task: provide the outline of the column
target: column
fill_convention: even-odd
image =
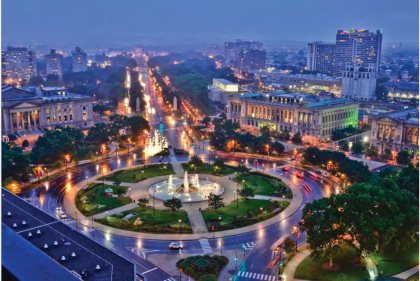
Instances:
[[[37,128],[36,117],[36,110],[32,111],[34,112],[34,127]]]
[[[28,129],[30,130],[32,126],[31,124],[31,120],[30,115],[31,117],[31,111],[27,111],[28,119]]]
[[[413,138],[414,128],[412,127],[410,127],[411,131],[410,129],[410,143],[413,143]]]
[[[25,123],[24,116],[24,112],[20,112],[22,124],[21,127],[22,125],[22,130],[25,130]]]
[[[10,127],[11,131],[14,131],[13,124],[13,113],[9,113],[10,124],[11,128]]]

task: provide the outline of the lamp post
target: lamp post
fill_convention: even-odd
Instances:
[[[49,177],[48,170],[45,166],[44,170],[46,171],[47,177],[47,184],[49,181]]]
[[[86,176],[86,183],[88,186],[88,176]]]
[[[236,253],[235,260],[236,264],[235,269],[237,269],[238,263],[237,265],[238,257]]]
[[[298,230],[298,226],[295,225],[294,227],[293,225],[292,234],[296,234],[295,250],[297,252],[298,239],[300,232]]]
[[[155,193],[156,189],[157,188],[153,187],[153,216],[155,216]]]
[[[68,170],[68,162],[70,161],[70,157],[68,153],[65,157],[66,167],[66,173]]]
[[[181,232],[181,226],[182,220],[180,218],[179,223],[179,232]]]
[[[210,147],[207,148],[208,152],[208,165],[210,168]]]
[[[104,185],[105,187],[104,181],[105,177],[104,179],[104,168],[101,169],[101,170],[103,182],[103,192],[104,190]]]

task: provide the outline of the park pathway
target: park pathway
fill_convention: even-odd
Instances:
[[[194,206],[188,207],[190,206],[184,206],[184,208],[188,215],[193,233],[207,233],[209,232],[207,228],[198,206]]]

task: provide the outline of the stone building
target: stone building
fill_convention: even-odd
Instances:
[[[342,78],[342,96],[360,100],[370,100],[375,99],[375,94],[377,77],[377,73],[375,69],[375,64],[368,64],[366,65],[358,62],[354,63],[348,62],[345,67]]]
[[[322,140],[327,140],[331,137],[334,130],[346,128],[350,125],[354,127],[357,125],[359,105],[358,103],[349,99],[333,99],[322,101],[310,100],[301,94],[291,94],[271,92],[266,94],[256,93],[233,96],[229,98],[227,105],[227,118],[239,123],[242,129],[255,130],[267,126],[273,131],[280,131],[287,130],[294,134],[299,132],[302,134],[304,142],[316,143]]]
[[[18,135],[25,134],[29,135],[33,134],[42,134],[45,129],[53,129],[58,125],[65,127],[68,126],[82,129],[91,127],[93,124],[92,97],[68,93],[67,89],[52,87],[45,88],[31,87],[20,89],[4,85],[2,87],[2,135],[13,133]]]
[[[414,109],[410,109],[385,113],[372,117],[371,138],[370,145],[378,148],[378,153],[382,154],[386,148],[390,150],[395,157],[397,153],[403,150],[407,150],[413,159],[414,158],[418,157],[419,149],[419,109],[415,108]]]

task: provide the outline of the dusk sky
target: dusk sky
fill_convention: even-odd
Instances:
[[[186,41],[201,43],[218,43],[239,38],[266,41],[299,41],[306,42],[316,40],[334,42],[337,29],[368,29],[372,31],[382,29],[384,42],[419,42],[419,0],[354,0],[350,1],[328,0],[263,0],[257,1],[243,0],[239,1],[227,0],[200,1],[194,0],[111,0],[63,0],[59,1],[43,0],[3,0],[2,5],[2,36],[3,44],[23,44],[36,43],[54,45],[81,45],[98,46],[102,44],[120,46],[138,43],[181,43]]]

